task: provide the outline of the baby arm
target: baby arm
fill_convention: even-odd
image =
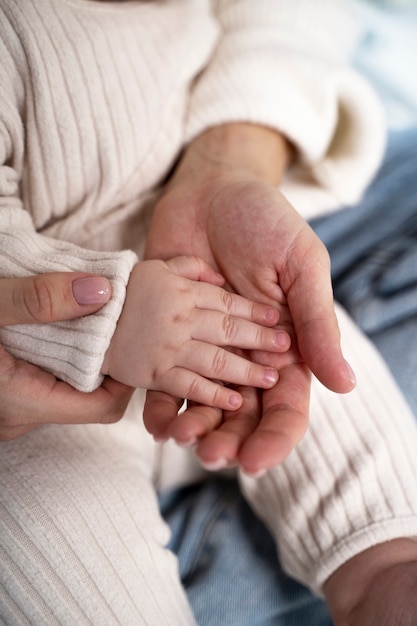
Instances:
[[[274,328],[279,318],[279,310],[269,305],[257,304],[222,289],[223,278],[198,257],[179,257],[166,261],[145,261],[134,266],[128,286],[125,305],[103,362],[102,373],[128,385],[161,391],[210,406],[231,410],[239,408],[242,402],[242,395],[216,381],[267,389],[278,381],[278,371],[273,367],[257,364],[225,348],[253,349],[278,353],[286,351],[290,345],[290,338],[285,331]]]

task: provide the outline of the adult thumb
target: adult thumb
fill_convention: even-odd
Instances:
[[[17,324],[48,323],[56,321],[75,319],[95,312],[108,302],[111,296],[111,285],[106,278],[84,273],[62,272],[57,272],[18,278],[6,278],[0,279],[0,326]]]

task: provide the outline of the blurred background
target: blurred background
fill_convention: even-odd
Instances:
[[[390,128],[402,129],[417,122],[417,0],[352,0],[354,8],[363,24],[364,28],[354,60],[354,65],[370,78],[382,99],[386,109]]]

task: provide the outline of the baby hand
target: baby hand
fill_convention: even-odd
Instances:
[[[290,337],[286,332],[272,328],[279,320],[279,311],[269,305],[257,304],[221,289],[224,279],[198,257],[177,257],[168,261],[144,261],[134,268],[128,286],[125,304],[115,333],[105,356],[102,372],[127,385],[161,391],[206,405],[231,410],[239,409],[242,402],[241,394],[224,386],[218,381],[266,389],[273,387],[279,378],[276,368],[255,363],[219,346],[284,353],[290,346]]]

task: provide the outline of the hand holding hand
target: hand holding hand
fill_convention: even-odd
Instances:
[[[92,393],[85,394],[58,380],[52,375],[33,365],[14,358],[0,346],[0,441],[7,441],[23,435],[33,428],[45,423],[110,423],[121,419],[132,393],[132,388],[107,378],[101,387]],[[100,277],[77,273],[56,273],[22,278],[0,279],[0,326],[16,324],[46,323],[88,315],[100,309],[111,297],[111,287],[107,280]]]
[[[134,268],[128,286],[125,304],[115,333],[105,357],[102,372],[129,385],[178,395],[189,400],[224,409],[235,410],[242,404],[241,394],[214,381],[265,388],[270,388],[276,383],[278,376],[275,368],[262,366],[219,346],[281,353],[289,348],[290,340],[286,332],[272,327],[277,324],[279,316],[277,309],[267,305],[253,303],[240,296],[227,292],[219,286],[225,281],[198,257],[179,257],[166,261],[147,261],[140,263]]]
[[[199,254],[222,273],[233,291],[259,302],[287,303],[293,323],[301,357],[320,381],[332,391],[343,393],[352,390],[355,384],[353,374],[343,357],[340,347],[340,334],[334,310],[329,257],[325,247],[302,217],[295,210],[276,187],[255,177],[245,170],[218,167],[217,173],[204,174],[204,164],[185,161],[157,205],[148,238],[146,254],[148,258],[165,258],[179,254]]]
[[[236,461],[249,473],[256,474],[282,461],[303,436],[308,424],[310,381],[309,369],[329,388],[337,392],[348,392],[354,387],[354,377],[341,352],[339,330],[334,311],[328,253],[308,225],[282,195],[277,187],[290,152],[285,141],[276,131],[249,124],[231,124],[211,129],[191,143],[156,207],[147,242],[146,254],[148,258],[165,258],[179,254],[198,254],[224,274],[231,290],[254,300],[275,305],[281,302],[281,321],[293,327],[291,349],[278,364],[275,355],[251,353],[257,361],[279,369],[280,378],[276,386],[262,392],[245,388],[243,406],[232,414],[201,406],[191,406],[186,413],[176,417],[181,401],[177,393],[170,397],[163,393],[148,392],[144,414],[145,424],[159,420],[159,435],[173,436],[177,441],[192,443],[197,439],[197,454],[207,466],[216,467]],[[202,431],[210,434],[200,440],[199,423],[206,423]],[[282,315],[286,305],[288,316]]]

